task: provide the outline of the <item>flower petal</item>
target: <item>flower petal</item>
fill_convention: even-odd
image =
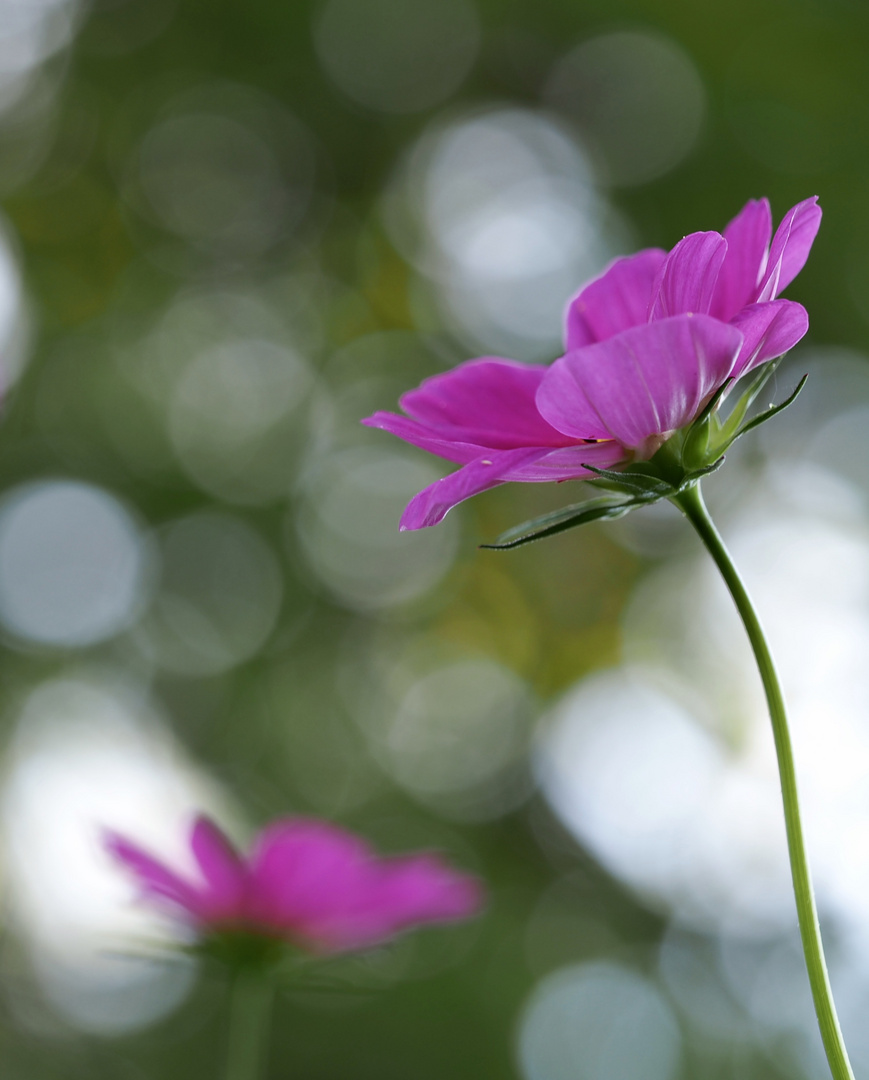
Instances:
[[[611,468],[623,462],[629,454],[625,447],[611,439],[600,441],[589,441],[549,451],[541,458],[525,462],[504,471],[501,478],[503,482],[559,482],[567,480],[588,478],[593,474],[585,467],[586,463],[596,468]]]
[[[488,448],[484,446],[455,440],[433,433],[432,429],[413,419],[389,412],[379,411],[361,421],[363,425],[384,430],[409,443],[448,460],[465,464],[486,453]]]
[[[546,456],[551,450],[547,447],[534,447],[505,451],[495,451],[466,465],[461,469],[437,481],[416,495],[410,502],[403,513],[399,527],[401,531],[414,530],[438,524],[452,507],[468,498],[505,482],[504,473],[529,465]]]
[[[394,928],[412,923],[463,918],[473,914],[481,907],[484,892],[476,878],[457,872],[433,855],[419,855],[410,857],[393,859],[381,863],[380,879],[376,891],[376,902]]]
[[[751,200],[728,225],[723,233],[727,244],[727,252],[720,272],[710,313],[724,321],[730,321],[745,306],[753,302],[762,276],[765,272],[772,229],[771,212],[768,199]]]
[[[782,355],[795,345],[805,334],[808,328],[808,315],[802,305],[785,299],[746,306],[731,323],[743,334],[744,341],[732,373],[737,378],[767,361]]]
[[[613,439],[625,447],[638,448],[650,437],[676,430],[691,420],[709,397],[730,374],[742,343],[742,335],[737,329],[707,316],[680,315],[631,329],[611,339],[568,353],[552,365],[536,397],[539,409],[549,422],[570,436],[587,437],[591,428],[594,437]]]
[[[247,873],[244,864],[224,834],[215,824],[205,817],[200,817],[195,821],[191,834],[191,847],[206,884],[199,902],[201,911],[207,909],[209,921],[237,920],[243,917],[247,880]]]
[[[348,949],[373,945],[415,925],[467,918],[480,909],[483,899],[483,890],[476,879],[453,870],[432,854],[379,861],[371,866],[372,873],[365,893],[358,895],[354,911],[342,920],[323,920],[318,929],[318,938],[332,949]]]
[[[493,452],[427,487],[412,499],[405,510],[400,523],[401,531],[414,530],[438,524],[452,507],[472,496],[506,482],[548,482],[587,478],[593,474],[583,466],[587,463],[599,468],[611,468],[625,459],[626,451],[622,446],[609,439],[603,442],[590,441],[554,449],[544,447],[513,451]]]
[[[364,841],[329,823],[305,819],[291,819],[274,823],[260,837],[252,860],[253,890],[253,918],[262,924],[292,934],[310,946],[329,952],[372,945],[415,923],[464,917],[476,911],[481,901],[481,890],[475,880],[451,870],[431,855],[381,861]]]
[[[778,228],[772,241],[767,268],[760,285],[757,297],[758,302],[772,300],[793,280],[805,264],[820,225],[822,213],[815,196],[801,202],[788,211]]]
[[[667,256],[658,271],[649,308],[649,319],[660,319],[685,313],[706,314],[710,310],[718,278],[727,250],[727,243],[721,235],[715,232],[698,232],[685,237]]]
[[[132,872],[145,895],[161,898],[199,918],[201,914],[198,891],[193,886],[130,840],[108,829],[103,835],[103,843],[109,853]]]
[[[628,328],[646,322],[657,274],[666,257],[666,253],[659,249],[646,249],[632,256],[616,259],[602,275],[584,287],[569,303],[566,314],[565,346],[567,351],[606,339]]]
[[[316,927],[323,918],[333,919],[354,906],[361,890],[367,889],[368,867],[373,857],[367,845],[357,837],[325,822],[299,818],[275,822],[260,835],[250,862],[251,886],[250,902],[252,920],[295,933],[303,938],[316,938]]]
[[[564,444],[563,436],[544,421],[536,409],[535,396],[546,370],[542,367],[496,358],[481,358],[463,364],[449,372],[426,379],[419,387],[403,395],[399,402],[406,413],[436,434],[448,439],[495,449],[513,449],[522,447]]]

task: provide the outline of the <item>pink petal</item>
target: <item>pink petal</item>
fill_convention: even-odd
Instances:
[[[646,322],[656,276],[666,256],[660,249],[646,249],[632,256],[616,259],[602,275],[584,287],[568,305],[566,316],[565,348],[569,351],[608,338],[628,328]]]
[[[690,422],[708,398],[730,375],[742,343],[742,334],[733,327],[707,316],[680,315],[628,330],[609,340],[568,353],[552,365],[537,395],[537,406],[549,422],[570,436],[587,437],[591,428],[595,437],[612,439],[626,447],[639,448],[652,436],[671,432]]]
[[[481,901],[481,890],[475,879],[456,873],[431,856],[392,860],[379,860],[364,841],[328,823],[301,819],[273,823],[260,837],[252,861],[252,918],[272,928],[292,934],[310,946],[329,951],[356,948],[376,943],[416,923],[464,917],[476,911]]]
[[[401,531],[414,530],[438,524],[452,507],[468,498],[505,482],[505,474],[531,464],[550,453],[550,447],[533,447],[506,451],[493,451],[429,486],[414,497],[407,506],[401,519],[399,527]]]
[[[357,894],[355,903],[338,917],[322,919],[317,928],[316,937],[321,944],[331,950],[353,949],[372,945],[389,938],[411,927],[426,923],[449,921],[466,918],[477,912],[482,905],[483,891],[477,879],[455,872],[432,854],[379,861],[371,865],[371,874],[365,888]]]
[[[198,893],[195,888],[159,861],[122,835],[106,830],[103,839],[104,845],[109,853],[119,862],[125,865],[133,874],[145,895],[167,900],[172,904],[199,918],[201,913]]]
[[[273,823],[260,836],[250,862],[251,886],[250,902],[252,919],[291,931],[305,938],[313,936],[313,928],[325,917],[332,917],[354,903],[361,889],[366,888],[368,869],[373,857],[368,847],[362,840],[328,823],[305,819],[289,819]]]
[[[379,411],[361,421],[363,425],[384,430],[409,443],[448,460],[465,464],[486,453],[488,448],[482,445],[453,440],[440,434],[433,434],[432,429],[415,420],[393,413]]]
[[[768,301],[779,295],[796,276],[805,264],[820,225],[822,214],[821,208],[817,204],[817,197],[812,197],[794,206],[784,217],[773,238],[767,268],[760,285],[757,301]]]
[[[611,468],[623,462],[630,454],[622,445],[608,438],[600,442],[591,441],[576,443],[568,447],[548,451],[543,457],[518,464],[502,473],[502,482],[558,482],[575,479],[586,479],[593,474],[584,466],[588,464],[596,468]]]
[[[474,444],[493,449],[513,449],[521,447],[564,444],[564,438],[541,418],[535,406],[535,395],[545,373],[546,368],[495,358],[480,358],[463,364],[449,372],[426,379],[418,388],[403,395],[399,403],[406,413],[430,430],[431,434],[455,441]]]
[[[412,499],[405,510],[400,523],[401,532],[438,524],[452,507],[468,498],[505,482],[548,482],[587,478],[593,474],[585,466],[586,462],[597,468],[611,468],[626,458],[626,449],[611,440],[603,442],[585,442],[561,448],[530,448],[525,451],[504,451],[491,453],[429,486]]]
[[[243,917],[248,874],[243,863],[224,834],[206,817],[198,817],[191,834],[191,847],[204,878],[206,885],[199,902],[201,910],[207,910],[209,921],[237,920]]]
[[[782,355],[795,345],[805,334],[808,328],[808,314],[801,305],[786,299],[746,306],[731,323],[743,334],[744,341],[732,373],[737,378],[767,361]]]
[[[754,300],[761,278],[765,271],[772,229],[772,222],[769,201],[765,199],[751,200],[728,225],[723,233],[727,244],[727,252],[720,272],[710,313],[724,321],[729,321],[746,305]]]
[[[727,243],[720,234],[713,232],[699,232],[687,236],[669,253],[659,269],[654,286],[649,311],[649,319],[660,319],[685,313],[706,314],[710,310],[718,278],[727,250]]]
[[[383,864],[376,893],[376,903],[395,928],[415,923],[466,918],[479,910],[483,901],[483,891],[478,879],[457,872],[433,855],[421,855],[390,860]]]

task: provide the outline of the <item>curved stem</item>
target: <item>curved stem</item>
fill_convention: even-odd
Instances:
[[[262,1072],[266,1048],[272,996],[272,987],[268,975],[258,968],[248,969],[242,968],[235,973],[231,989],[228,1041],[225,1077],[229,1080],[258,1080]]]
[[[833,1000],[824,954],[801,822],[793,753],[782,689],[764,633],[748,593],[728,552],[708,513],[698,484],[673,499],[691,523],[716,564],[733,599],[747,633],[763,683],[772,724],[783,800],[789,856],[801,938],[818,1022],[830,1069],[835,1080],[854,1080]]]

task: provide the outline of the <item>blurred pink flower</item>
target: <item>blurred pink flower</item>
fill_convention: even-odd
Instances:
[[[593,474],[584,465],[599,469],[650,458],[674,432],[690,423],[727,379],[739,377],[790,349],[806,333],[809,317],[801,305],[776,297],[804,265],[821,220],[816,197],[792,207],[773,236],[768,201],[750,201],[721,234],[713,232],[689,234],[669,254],[653,248],[616,261],[598,278],[583,288],[569,305],[566,320],[566,353],[548,368],[492,357],[471,360],[403,395],[400,404],[407,416],[381,411],[361,421],[463,466],[413,497],[401,518],[401,530],[436,525],[454,505],[473,495],[508,481],[538,482],[585,478]]]
[[[266,827],[256,839],[251,854],[243,859],[213,822],[200,816],[191,829],[190,846],[202,878],[195,882],[182,877],[125,837],[109,831],[104,838],[109,853],[133,873],[147,899],[188,920],[201,936],[233,932],[283,939],[310,950],[327,953],[362,949],[379,943],[415,925],[466,918],[480,909],[483,891],[477,879],[453,870],[435,855],[424,854],[384,859],[377,857],[363,839],[324,821],[300,818],[279,820]]]

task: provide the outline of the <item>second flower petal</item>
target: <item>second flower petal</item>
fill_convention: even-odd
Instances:
[[[782,355],[794,346],[805,334],[808,328],[808,314],[800,303],[784,300],[748,305],[731,322],[743,335],[744,339],[739,356],[732,372],[733,377],[738,378],[767,361]]]
[[[537,407],[548,422],[573,438],[613,439],[625,447],[640,448],[649,437],[669,433],[692,420],[708,397],[730,376],[743,342],[741,331],[708,316],[681,315],[636,327],[608,340],[568,353],[552,365],[537,394]]]
[[[711,231],[689,234],[667,256],[658,272],[649,309],[649,319],[660,319],[685,313],[705,314],[710,311],[720,273],[727,249],[727,242],[719,233]]]
[[[815,196],[801,202],[789,210],[781,222],[772,240],[768,262],[757,296],[758,301],[768,301],[779,295],[796,276],[804,266],[820,226],[822,211],[817,204],[818,200]]]
[[[606,339],[626,329],[646,322],[653,289],[659,271],[667,255],[661,249],[646,249],[634,255],[616,259],[602,275],[584,287],[568,306],[566,317],[565,347],[568,351]]]
[[[244,864],[220,829],[205,817],[200,817],[195,821],[191,834],[190,845],[205,882],[205,887],[200,898],[200,906],[210,920],[234,920],[243,918],[247,884],[247,872]]]
[[[625,459],[627,453],[621,445],[611,440],[588,442],[555,449],[541,447],[489,453],[424,489],[409,502],[400,522],[401,531],[413,530],[438,524],[452,507],[472,496],[507,482],[548,482],[587,478],[592,474],[584,465],[589,464],[596,468],[611,468]]]
[[[480,358],[460,365],[451,371],[426,379],[418,388],[403,395],[399,403],[407,414],[424,425],[433,434],[440,434],[453,440],[499,449],[565,444],[563,437],[540,416],[535,403],[535,395],[546,372],[546,368],[498,358]]]

